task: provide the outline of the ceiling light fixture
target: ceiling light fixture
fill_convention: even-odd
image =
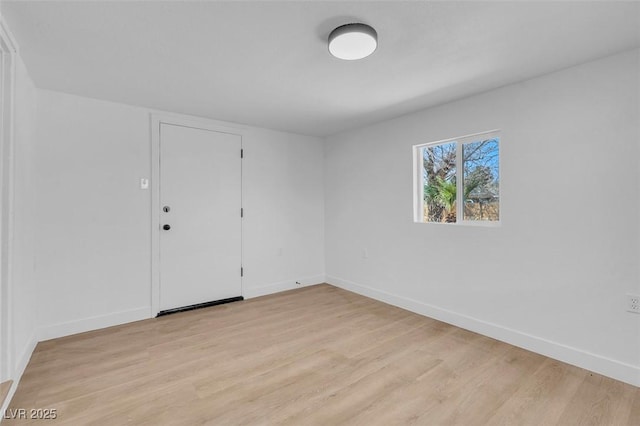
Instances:
[[[329,52],[337,58],[345,60],[356,60],[364,58],[372,54],[377,49],[377,33],[374,28],[368,25],[360,23],[352,23],[336,27],[330,34],[328,40]]]

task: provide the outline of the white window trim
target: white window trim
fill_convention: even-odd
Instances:
[[[456,215],[457,221],[454,223],[432,222],[425,222],[423,218],[424,214],[423,180],[422,173],[422,157],[421,150],[426,147],[438,145],[452,142],[456,142],[456,182],[463,183],[463,168],[457,164],[458,160],[463,158],[462,148],[465,143],[476,142],[480,139],[490,139],[496,136],[499,140],[498,147],[498,165],[501,181],[503,176],[501,151],[502,143],[502,133],[500,129],[495,129],[489,131],[476,133],[432,142],[415,145],[413,146],[414,202],[414,222],[421,224],[477,226],[484,227],[497,227],[501,226],[503,215],[501,199],[502,184],[498,188],[498,196],[500,200],[500,211],[499,220],[495,221],[479,221],[464,220],[464,214],[463,191],[457,191],[456,208]]]

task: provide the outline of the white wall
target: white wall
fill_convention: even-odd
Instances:
[[[640,54],[637,50],[604,59],[329,138],[325,150],[326,273],[329,282],[630,382],[640,386],[640,316],[625,312],[625,293],[640,292],[639,261],[639,130]],[[501,191],[502,227],[495,228],[412,223],[412,145],[495,129],[501,129]],[[361,256],[365,247],[370,257]]]
[[[38,90],[38,134],[36,148],[37,249],[36,260],[39,297],[38,304],[39,324],[46,328],[59,327],[43,334],[42,338],[77,331],[71,323],[65,328],[61,324],[91,319],[86,325],[86,329],[148,317],[150,270],[150,204],[149,191],[141,191],[138,186],[139,178],[149,176],[149,118],[146,110],[46,91]]]
[[[150,176],[150,110],[38,89],[38,119],[36,195],[37,201],[36,253],[39,321],[44,339],[147,317],[150,313],[151,272],[150,219],[150,191],[139,190],[139,178]],[[324,281],[324,263],[322,139],[241,126],[246,156],[243,165],[243,194],[245,210],[244,235],[245,296],[254,296],[293,287],[296,280],[304,280],[306,284]],[[282,246],[282,256],[277,255]]]
[[[243,257],[244,273],[243,286],[245,297],[257,296],[296,287],[295,282],[306,285],[324,282],[324,210],[323,139],[253,128],[244,130],[243,141],[245,156],[243,163],[243,202],[245,213],[243,224]]]

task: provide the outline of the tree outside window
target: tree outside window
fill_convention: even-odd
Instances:
[[[500,208],[499,139],[497,132],[481,134],[435,143],[415,146],[420,161],[418,163],[420,179],[419,187],[421,200],[416,204],[421,207],[416,216],[417,221],[435,223],[483,222],[494,223],[500,221]]]

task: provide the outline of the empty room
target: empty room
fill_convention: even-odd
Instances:
[[[640,425],[640,1],[0,1],[0,420],[3,424],[118,425]]]

